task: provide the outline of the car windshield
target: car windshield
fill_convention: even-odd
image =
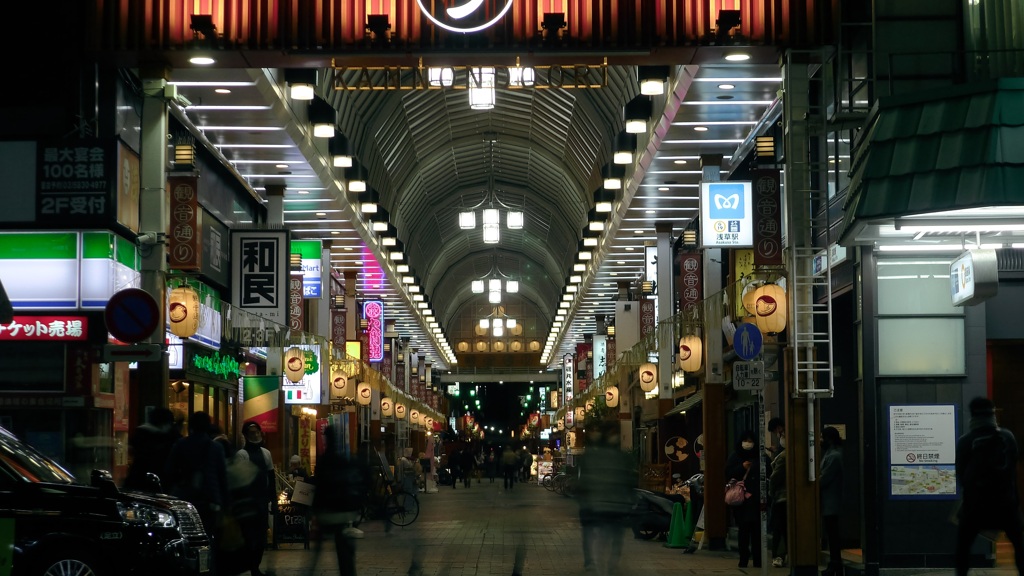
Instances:
[[[5,433],[0,433],[0,466],[8,473],[28,482],[40,482],[64,484],[76,483],[75,477],[54,461],[28,445]]]

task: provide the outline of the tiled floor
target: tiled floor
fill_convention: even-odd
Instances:
[[[422,550],[423,574],[427,576],[507,576],[512,574],[518,549],[522,557],[521,575],[548,576],[604,575],[583,570],[580,532],[575,501],[534,485],[518,484],[513,491],[503,491],[500,479],[491,485],[485,478],[481,484],[474,483],[470,489],[443,487],[435,494],[420,494],[421,514],[413,524],[404,528],[394,527],[386,534],[380,521],[361,525],[366,537],[357,541],[357,571],[360,576],[397,576],[407,574],[416,548]],[[762,574],[762,568],[737,568],[738,557],[735,551],[701,551],[685,555],[681,549],[665,547],[663,542],[635,540],[627,531],[617,571],[611,574],[654,576]],[[266,553],[263,570],[276,576],[307,576],[338,575],[333,545],[325,544],[318,554],[315,546],[306,551],[301,544],[287,544]],[[971,576],[1005,576],[1016,571],[975,569]],[[953,570],[929,570],[914,576],[952,576]],[[790,573],[790,568],[767,568],[763,573],[780,576]]]

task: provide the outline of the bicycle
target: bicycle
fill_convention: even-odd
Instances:
[[[390,481],[379,472],[375,477],[374,482],[362,511],[360,519],[356,526],[364,520],[376,518],[383,518],[393,525],[402,527],[410,525],[419,515],[419,504],[417,496],[402,489],[400,484]]]

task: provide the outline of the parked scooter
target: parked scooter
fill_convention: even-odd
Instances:
[[[674,505],[677,501],[685,505],[686,498],[680,494],[665,494],[642,489],[634,489],[636,499],[631,511],[632,527],[634,537],[638,539],[651,540],[665,537],[669,532]],[[696,474],[682,483],[676,474],[676,482],[685,485],[689,490],[691,499],[698,510],[703,501],[703,474]]]

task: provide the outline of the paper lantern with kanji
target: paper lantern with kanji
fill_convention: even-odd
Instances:
[[[640,385],[644,392],[650,392],[656,389],[658,384],[657,379],[657,366],[653,363],[643,363],[639,368],[638,374]]]
[[[610,408],[616,408],[619,404],[619,391],[617,386],[609,386],[605,391],[604,395],[605,399],[605,404]]]
[[[785,330],[787,321],[787,305],[786,294],[782,287],[776,284],[765,284],[754,291],[755,297],[755,311],[754,316],[755,324],[763,334],[775,334]]]
[[[594,399],[588,399],[585,403],[585,410],[586,412],[590,412],[594,409],[595,405],[595,403]]]
[[[167,316],[171,332],[175,335],[182,338],[188,338],[195,335],[198,329],[200,318],[200,306],[198,293],[191,287],[186,285],[177,287],[170,291]]]
[[[756,297],[755,292],[762,284],[758,282],[750,282],[744,286],[742,291],[741,300],[743,307],[749,315],[755,315],[756,311],[755,307],[756,301]]]
[[[331,399],[351,398],[353,397],[354,391],[349,384],[349,376],[340,370],[333,370],[331,373]]]
[[[701,368],[702,362],[702,341],[700,337],[696,335],[686,335],[680,338],[678,349],[678,363],[680,368],[687,372],[696,372]]]
[[[387,397],[382,397],[380,402],[381,408],[381,415],[384,417],[392,417],[394,413],[394,404],[393,400]]]
[[[300,348],[293,346],[285,351],[283,361],[283,366],[285,375],[291,383],[300,383],[305,373],[305,352]]]
[[[413,408],[410,412],[410,422],[413,424],[419,424],[420,418],[420,412]]]
[[[396,419],[400,420],[404,420],[406,417],[407,409],[405,405],[401,403],[396,403],[395,408],[395,415]]]
[[[559,431],[563,431],[565,429],[565,425],[564,418],[559,418],[557,421],[556,425],[556,429]]]
[[[577,424],[582,423],[585,418],[586,412],[584,407],[577,407],[574,412]]]
[[[356,400],[359,405],[366,406],[370,405],[372,397],[372,390],[369,384],[365,382],[358,383],[356,390]]]

